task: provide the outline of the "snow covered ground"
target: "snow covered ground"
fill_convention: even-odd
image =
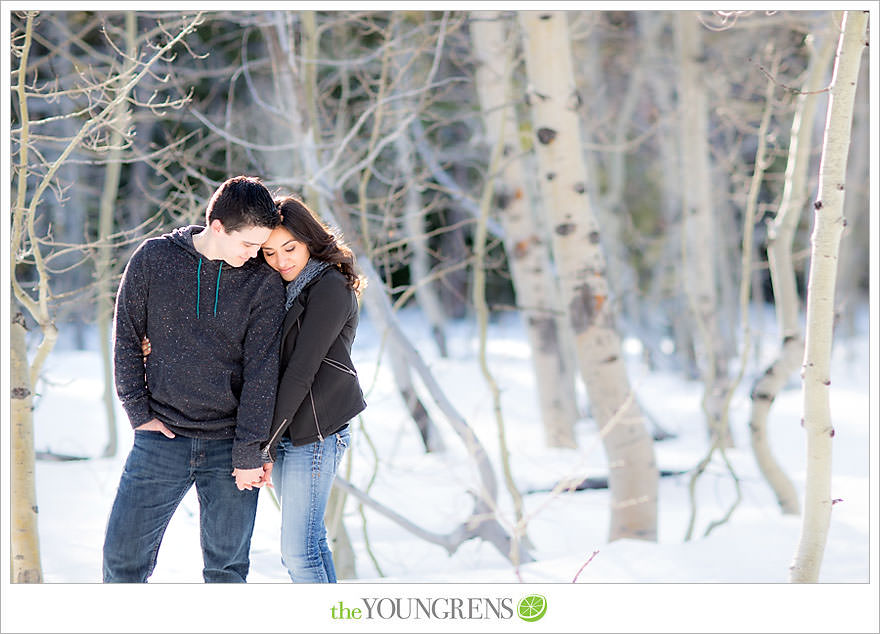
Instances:
[[[29,589],[5,584],[4,619],[25,631],[334,631],[339,626],[328,616],[331,604],[358,605],[362,596],[517,596],[533,591],[548,597],[548,616],[537,623],[478,621],[361,621],[358,627],[372,631],[536,631],[839,631],[877,631],[877,504],[870,494],[871,477],[876,485],[876,415],[869,431],[870,392],[868,318],[866,310],[858,336],[835,341],[831,401],[835,429],[832,495],[837,498],[818,586],[793,586],[785,583],[801,529],[801,518],[782,515],[752,456],[748,437],[749,391],[757,369],[776,351],[773,317],[763,318],[762,363],[751,362],[730,407],[736,447],[727,452],[743,496],[728,522],[704,537],[705,527],[725,514],[735,499],[733,479],[717,457],[697,485],[695,537],[684,540],[691,513],[688,473],[661,478],[657,543],[623,540],[607,543],[608,491],[603,489],[557,494],[527,493],[524,498],[535,561],[516,570],[488,542],[467,541],[452,556],[374,512],[348,500],[344,518],[355,552],[357,577],[332,588],[290,586],[278,555],[279,514],[268,494],[261,493],[248,587],[209,590],[201,583],[196,492],[188,494],[169,525],[150,586],[134,588],[100,586],[103,529],[133,434],[118,405],[119,450],[113,458],[99,458],[108,437],[101,400],[103,387],[96,341],[87,351],[74,350],[62,340],[46,363],[34,413],[36,450],[87,458],[74,461],[39,460],[36,472],[44,585]],[[372,477],[371,495],[431,532],[448,533],[468,515],[477,481],[464,447],[426,395],[425,402],[440,425],[447,451],[427,456],[395,391],[387,363],[380,363],[382,342],[364,313],[354,352],[369,407],[353,428],[350,480],[364,488]],[[595,427],[587,417],[577,423],[578,449],[549,449],[544,445],[525,338],[518,317],[509,313],[490,325],[490,366],[499,385],[514,478],[520,491],[549,490],[560,479],[604,475],[607,462]],[[405,309],[402,322],[456,407],[474,428],[497,468],[502,520],[511,522],[513,507],[503,485],[492,402],[476,361],[476,331],[471,323],[451,323],[449,358],[439,357],[416,313]],[[650,372],[641,362],[637,343],[627,341],[628,369],[643,408],[675,438],[654,444],[659,468],[689,472],[707,451],[698,384],[669,373]],[[769,432],[774,453],[802,495],[806,473],[800,378],[795,375],[772,409]]]

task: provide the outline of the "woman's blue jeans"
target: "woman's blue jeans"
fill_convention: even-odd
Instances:
[[[132,449],[127,459],[107,525],[103,553],[103,582],[145,582],[153,572],[162,538],[174,512],[192,485],[196,486],[200,508],[200,537],[204,563],[203,576],[205,582],[245,582],[249,568],[249,552],[258,501],[258,489],[239,491],[232,475],[232,439],[212,440],[177,436],[168,438],[158,431],[136,430]]]
[[[327,540],[324,517],[335,474],[350,440],[350,431],[348,427],[316,443],[296,447],[285,437],[278,446],[276,459],[272,474],[273,484],[281,504],[281,546],[282,562],[287,569],[291,580],[296,583],[336,583],[336,576],[332,556]]]

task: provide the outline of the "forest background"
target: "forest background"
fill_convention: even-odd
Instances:
[[[535,536],[536,507],[598,491],[603,543],[663,542],[663,515],[673,505],[685,544],[736,522],[746,482],[761,488],[763,509],[800,529],[790,581],[818,581],[827,529],[811,513],[804,443],[823,415],[810,409],[809,332],[845,351],[845,381],[866,374],[869,317],[877,205],[871,190],[876,138],[866,11],[805,10],[477,10],[214,10],[193,5],[194,10],[9,10],[9,165],[8,273],[13,296],[4,308],[4,347],[9,346],[10,423],[12,524],[31,528],[12,551],[30,553],[17,581],[42,581],[35,473],[106,460],[116,471],[129,446],[112,383],[110,348],[114,292],[130,253],[144,239],[202,219],[208,195],[229,175],[258,174],[273,191],[298,194],[351,243],[366,277],[359,370],[379,391],[358,424],[361,451],[353,451],[331,505],[328,523],[342,579],[383,578],[366,526],[385,524],[450,555],[483,545],[494,568],[527,582],[548,549]],[[63,448],[49,396],[77,374],[51,375],[76,350],[92,353],[78,371],[95,376],[101,394],[82,434],[101,441],[84,452]],[[390,488],[402,436],[413,474],[448,472],[452,484],[440,523],[419,510],[411,491]],[[828,142],[830,98],[844,40],[844,14],[866,16],[849,34],[850,104],[843,149]],[[846,169],[839,211],[831,271],[816,266],[817,232],[834,200],[821,178],[836,164]],[[787,392],[803,397],[805,429],[788,429],[800,459],[794,472],[774,437],[774,403]],[[637,385],[632,377],[673,377],[688,387],[689,408],[667,417],[669,406],[648,379]],[[810,319],[808,289],[819,272],[830,282],[829,320]],[[831,582],[876,582],[873,574],[832,572]],[[866,409],[855,407],[855,422],[873,444]],[[776,576],[744,579],[731,569],[714,580],[764,582]],[[681,494],[664,506],[664,487],[674,480]],[[431,581],[400,568],[390,579]],[[631,582],[664,580],[636,572]],[[867,483],[870,465],[860,461],[858,471]],[[523,353],[499,361],[503,347]],[[506,580],[496,573],[473,580]]]

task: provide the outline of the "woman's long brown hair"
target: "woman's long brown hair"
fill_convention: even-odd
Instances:
[[[293,195],[280,198],[276,198],[275,202],[282,216],[281,225],[289,231],[295,239],[308,247],[311,257],[334,265],[346,278],[349,286],[359,297],[366,284],[366,280],[355,271],[355,257],[352,251],[343,241],[341,237],[321,222],[311,210],[300,200]]]

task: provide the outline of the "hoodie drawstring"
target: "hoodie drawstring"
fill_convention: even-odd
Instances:
[[[200,300],[200,282],[201,274],[200,276],[202,265],[202,260],[200,257],[198,266],[197,277],[197,302],[196,311],[197,319],[200,318],[199,308]]]
[[[203,260],[200,257],[197,273],[197,302],[196,311],[197,319],[200,319],[200,296],[201,272]],[[215,291],[215,299],[213,311],[213,316],[216,316],[219,297],[219,287],[222,270],[222,261],[219,267]]]
[[[221,262],[219,267],[218,274],[215,291],[215,298],[213,314],[216,318],[216,314],[219,296],[219,292],[220,278],[222,271],[222,266],[223,262]]]

